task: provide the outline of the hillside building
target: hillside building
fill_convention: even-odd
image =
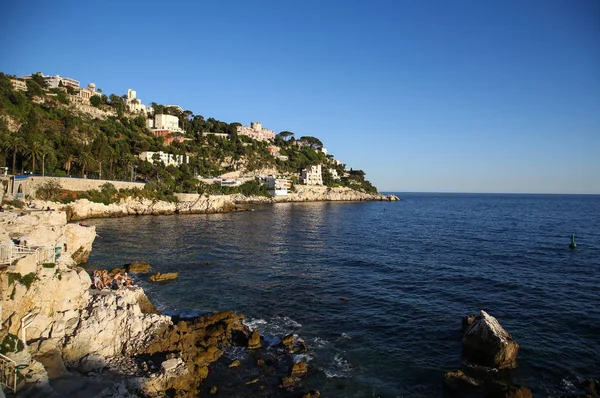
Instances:
[[[307,168],[302,170],[300,174],[300,182],[305,185],[323,185],[322,172],[321,165],[312,165]]]
[[[138,157],[155,165],[155,153],[160,159],[156,161],[161,161],[167,166],[171,165],[174,166],[178,166],[189,163],[189,156],[183,155],[177,155],[161,152],[157,152],[145,151],[139,154]]]
[[[271,189],[268,191],[274,196],[288,196],[288,191],[292,185],[290,180],[285,178],[278,178],[274,176],[268,176],[266,179],[266,183]]]
[[[25,81],[16,79],[10,79],[12,85],[14,90],[17,91],[27,91],[27,86]]]
[[[127,107],[128,107],[130,112],[135,113],[145,113],[149,112],[149,107],[143,104],[140,99],[136,95],[136,90],[128,89],[127,93],[127,97],[125,102]]]
[[[237,131],[238,135],[242,135],[247,136],[253,139],[261,141],[274,140],[275,135],[273,131],[262,127],[262,124],[259,122],[251,122],[251,126],[237,126]]]

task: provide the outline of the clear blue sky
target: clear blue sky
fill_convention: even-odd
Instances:
[[[319,137],[332,154],[352,168],[362,169],[381,191],[524,192],[547,193],[600,193],[600,0],[481,1],[191,1],[30,1],[25,3],[9,0],[0,14],[2,53],[0,71],[20,76],[38,71],[75,78],[85,84],[92,81],[106,93],[124,94],[129,87],[136,90],[143,103],[177,104],[198,114],[230,122],[262,121],[266,128]]]

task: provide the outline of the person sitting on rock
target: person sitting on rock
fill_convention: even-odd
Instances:
[[[128,287],[132,285],[133,284],[133,280],[130,278],[129,278],[127,273],[125,272],[122,277],[122,282],[125,287]]]
[[[114,276],[111,284],[111,288],[114,290],[118,289],[121,285],[123,282],[123,277],[120,272],[117,272]]]
[[[105,286],[104,282],[102,280],[101,270],[94,270],[93,275],[93,283],[96,289],[100,290],[104,288]]]
[[[109,276],[107,271],[105,270],[104,269],[101,273],[102,276],[102,280],[104,287],[108,287],[109,286],[111,282],[111,278]]]

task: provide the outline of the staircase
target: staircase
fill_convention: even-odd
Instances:
[[[16,362],[9,358],[1,354],[0,355],[0,384],[2,384],[2,388],[5,388],[12,392],[16,394],[17,390],[17,366]]]

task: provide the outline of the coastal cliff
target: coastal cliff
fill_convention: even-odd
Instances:
[[[238,194],[224,195],[176,194],[179,202],[172,202],[130,197],[123,199],[119,202],[106,205],[102,203],[92,202],[87,199],[79,199],[65,205],[53,202],[36,201],[36,206],[45,208],[49,206],[65,211],[69,220],[76,221],[92,218],[119,217],[130,215],[199,214],[223,213],[233,211],[246,210],[245,205],[259,203],[303,202],[316,201],[399,201],[398,197],[391,195],[365,193],[344,187],[331,188],[323,186],[296,186],[295,191],[286,196],[267,197],[261,196],[246,196]]]

